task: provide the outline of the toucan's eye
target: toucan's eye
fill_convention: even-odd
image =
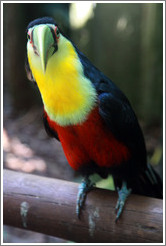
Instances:
[[[55,29],[56,38],[59,39],[60,35],[60,32],[57,26]]]
[[[31,44],[32,42],[32,32],[34,31],[29,30],[27,34],[27,38],[29,42],[30,41]]]
[[[30,35],[31,34],[27,33],[27,39],[30,40],[31,38],[30,39]]]
[[[58,28],[57,27],[56,34],[58,37],[60,34],[60,32]]]

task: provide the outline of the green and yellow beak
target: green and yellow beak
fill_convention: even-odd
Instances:
[[[45,74],[47,64],[50,57],[54,54],[57,49],[57,45],[56,40],[53,36],[53,32],[51,31],[51,27],[50,27],[47,25],[40,25],[36,27],[35,27],[33,31],[33,44],[34,52],[40,57],[42,69]]]

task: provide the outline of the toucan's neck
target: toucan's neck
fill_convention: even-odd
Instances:
[[[43,101],[45,109],[50,118],[60,125],[64,126],[68,125],[81,123],[85,121],[88,115],[92,109],[95,105],[96,99],[96,91],[89,79],[86,78],[83,72],[83,67],[71,42],[62,36],[59,42],[58,47],[58,51],[49,59],[46,70],[45,75],[43,72],[40,63],[33,60],[30,50],[28,55],[31,69],[39,88]]]

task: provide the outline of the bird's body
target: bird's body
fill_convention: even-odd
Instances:
[[[100,168],[109,168],[118,166],[125,162],[129,159],[130,155],[128,148],[121,142],[117,140],[106,126],[104,120],[100,116],[98,107],[95,107],[92,111],[88,116],[84,123],[76,125],[62,127],[53,121],[51,121],[49,117],[45,115],[47,119],[49,125],[57,134],[62,145],[68,161],[72,168],[77,171],[81,170],[85,173],[90,167],[92,173],[97,172],[97,168],[95,171],[96,164],[99,168],[98,172],[100,173]]]
[[[101,177],[106,178],[110,173],[114,176],[115,185],[121,186],[125,181],[134,193],[147,195],[157,197],[161,197],[160,190],[162,186],[158,176],[147,164],[146,151],[143,135],[137,119],[133,110],[126,96],[121,92],[117,86],[93,65],[77,48],[66,36],[59,31],[56,23],[50,18],[42,18],[34,21],[29,24],[28,29],[29,40],[27,46],[27,50],[29,66],[29,70],[32,74],[32,78],[37,82],[42,98],[44,106],[44,122],[47,132],[58,139],[61,143],[68,162],[73,169],[80,172],[87,177],[94,173],[98,173]],[[89,190],[86,186],[85,191]],[[128,189],[125,186],[124,190]]]

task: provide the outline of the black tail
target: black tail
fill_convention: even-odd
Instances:
[[[163,185],[160,177],[150,164],[149,165],[148,163],[147,168],[144,172],[141,172],[137,178],[136,178],[134,183],[133,181],[131,185],[132,191],[132,193],[138,194],[161,199],[163,198]]]

